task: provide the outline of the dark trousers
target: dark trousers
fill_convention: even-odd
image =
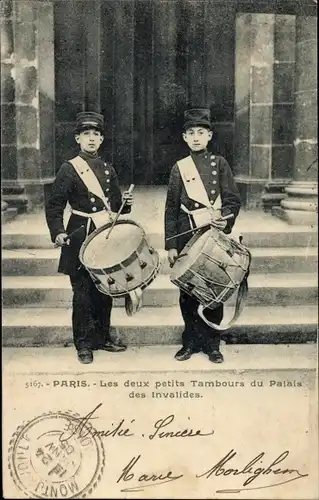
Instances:
[[[82,266],[79,271],[74,275],[70,276],[70,279],[73,291],[73,309],[72,316],[73,336],[74,344],[77,350],[85,348],[91,349],[96,346],[103,344],[110,339],[109,329],[110,327],[110,319],[112,307],[112,298],[98,291],[89,274]]]
[[[182,336],[182,340],[183,346],[191,346],[196,352],[202,350],[207,353],[219,348],[220,342],[220,332],[217,330],[212,328],[205,323],[197,313],[199,302],[194,298],[182,291],[180,291],[180,308],[185,324],[185,329]],[[223,318],[223,305],[222,305],[213,310],[209,309],[204,310],[205,317],[210,321],[219,325]]]

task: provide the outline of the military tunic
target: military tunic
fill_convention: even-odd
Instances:
[[[221,212],[223,216],[233,213],[235,218],[227,220],[227,225],[224,231],[226,234],[230,233],[240,209],[241,204],[238,190],[228,163],[223,157],[211,154],[207,150],[199,152],[191,152],[191,156],[197,168],[209,198],[211,202],[215,202],[220,194],[222,205]],[[168,239],[186,231],[192,228],[190,222],[188,214],[182,210],[181,205],[184,205],[190,211],[202,208],[205,206],[194,200],[189,199],[182,180],[177,163],[175,164],[171,171],[167,194],[165,213],[165,250],[176,248],[179,252],[190,239],[193,233],[178,238]]]
[[[75,346],[77,350],[85,348],[93,349],[105,344],[110,338],[109,328],[112,305],[112,298],[98,291],[89,274],[81,264],[79,258],[79,250],[87,235],[87,229],[88,219],[83,216],[72,214],[65,230],[64,223],[64,210],[68,201],[72,209],[87,213],[97,213],[105,209],[102,200],[90,192],[73,167],[70,162],[64,162],[58,172],[49,198],[46,204],[46,218],[50,233],[52,242],[54,242],[58,234],[63,233],[69,234],[83,226],[70,240],[70,246],[62,246],[58,271],[69,275],[73,293],[73,309],[72,316],[73,338]],[[96,155],[80,152],[79,156],[87,162],[98,179],[113,212],[118,212],[122,202],[122,197],[115,169]],[[124,206],[122,213],[130,213],[131,206]],[[93,220],[90,224],[89,234],[95,229]]]
[[[221,202],[221,215],[224,216],[233,213],[235,217],[227,220],[227,224],[224,230],[226,234],[230,233],[240,209],[241,203],[239,193],[229,165],[225,158],[205,151],[190,153],[202,180],[210,201],[215,202],[220,195]],[[165,250],[176,249],[179,253],[195,233],[191,232],[179,238],[177,235],[196,227],[193,217],[182,209],[182,204],[189,211],[204,208],[203,204],[189,198],[179,171],[178,165],[176,163],[171,171],[167,194],[165,210]],[[180,290],[180,308],[185,324],[182,340],[184,346],[191,345],[195,350],[209,352],[219,347],[220,339],[219,332],[211,328],[201,319],[197,313],[199,302],[194,298]],[[213,310],[205,309],[205,317],[216,324],[220,324],[223,317],[223,304]]]
[[[46,205],[46,219],[50,231],[52,243],[54,242],[58,234],[65,233],[69,234],[83,226],[83,230],[79,231],[71,240],[69,246],[62,247],[61,256],[59,264],[58,271],[65,274],[74,275],[81,265],[78,256],[80,248],[86,237],[87,218],[72,213],[65,231],[63,216],[67,201],[72,209],[87,213],[99,212],[105,209],[102,200],[91,193],[80,178],[71,163],[64,162],[58,172],[51,193]],[[122,200],[121,193],[116,173],[113,166],[105,162],[96,155],[80,152],[79,156],[87,162],[95,174],[104,192],[113,212],[117,212],[121,205]],[[122,214],[129,213],[131,208],[125,205]],[[93,221],[90,225],[90,234],[95,228]]]

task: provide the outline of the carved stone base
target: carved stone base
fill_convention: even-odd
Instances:
[[[236,183],[241,197],[242,205],[247,210],[253,210],[260,209],[262,204],[261,200],[261,196],[263,192],[266,180],[258,179],[259,180],[248,178],[240,177],[235,177]]]
[[[4,201],[2,199],[1,204],[1,223],[3,224],[13,219],[17,214],[17,209],[15,208],[10,208],[8,204]]]
[[[16,186],[12,185],[3,186],[2,191],[2,199],[8,204],[9,208],[14,208],[19,213],[23,213],[27,211],[28,205],[28,198],[25,192],[25,188],[17,184]]]
[[[318,193],[317,184],[314,182],[308,182],[294,181],[287,186],[285,190],[288,196],[282,200],[279,207],[273,209],[272,213],[288,223],[292,225],[308,225],[312,226],[318,224],[318,203],[317,199]]]
[[[7,210],[8,206],[8,205],[5,201],[1,201],[1,212],[3,212]]]
[[[282,200],[288,196],[285,190],[290,180],[275,180],[267,183],[264,188],[264,192],[261,197],[262,207],[265,212],[271,212],[274,207],[279,207]]]

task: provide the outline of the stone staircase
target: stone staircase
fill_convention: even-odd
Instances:
[[[317,318],[317,264],[316,231],[309,227],[290,227],[268,215],[243,212],[238,220],[237,229],[243,234],[245,244],[250,248],[253,259],[249,283],[250,289],[246,307],[236,326],[224,333],[224,340],[228,343],[281,344],[314,342],[316,338]],[[53,248],[41,214],[27,214],[16,221],[7,224],[3,231],[2,273],[3,277],[3,345],[12,347],[25,346],[67,345],[72,342],[71,319],[71,292],[68,277],[57,273],[59,250]],[[127,317],[122,300],[115,300],[112,315],[113,334],[120,335],[133,346],[179,344],[183,325],[178,306],[178,289],[169,281],[169,269],[163,245],[163,234],[153,229],[162,226],[154,223],[154,214],[150,213],[148,219],[134,215],[146,230],[151,245],[159,249],[162,265],[160,274],[144,293],[142,310],[132,317]],[[232,313],[233,299],[226,309],[226,319]],[[162,217],[156,209],[156,217]]]

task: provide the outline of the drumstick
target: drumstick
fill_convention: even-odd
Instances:
[[[166,241],[168,241],[172,239],[177,238],[181,236],[185,235],[191,232],[194,232],[201,229],[209,226],[210,224],[211,223],[207,223],[202,225],[184,232],[168,238],[166,238]],[[233,215],[232,213],[218,219],[223,221],[234,217],[234,213]]]
[[[125,204],[126,204],[126,200],[123,200],[122,204],[113,221],[109,231],[108,232],[105,238],[106,239],[108,239],[123,209]],[[131,184],[128,190],[128,193],[132,193],[133,190],[135,186],[134,184]]]
[[[65,243],[66,242],[71,239],[72,239],[73,236],[83,228],[84,228],[84,225],[81,225],[80,227],[75,230],[66,237],[64,239]],[[56,245],[55,243],[54,247],[56,248],[60,245]]]

